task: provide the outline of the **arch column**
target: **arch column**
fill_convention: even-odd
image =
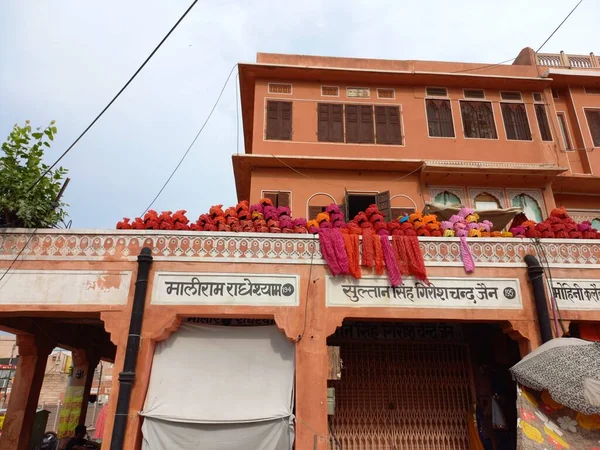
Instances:
[[[323,277],[311,282],[307,307],[306,327],[296,343],[296,444],[296,448],[325,450],[329,447],[327,443],[328,433],[327,400],[327,380],[329,371],[328,363],[327,338],[335,332],[336,328],[342,324],[343,317],[337,317],[333,311],[326,311],[325,300],[325,281]]]
[[[56,345],[47,339],[32,335],[25,335],[19,334],[16,341],[19,351],[19,357],[13,386],[0,440],[0,449],[28,450],[39,397],[44,378],[47,358]]]

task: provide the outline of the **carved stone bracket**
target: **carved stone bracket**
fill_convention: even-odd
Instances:
[[[155,320],[152,323],[151,329],[148,331],[148,335],[153,341],[157,342],[165,340],[174,332],[178,329],[182,322],[182,318],[176,314],[166,314],[161,319]]]
[[[130,314],[125,314],[121,311],[109,311],[107,312],[101,312],[101,319],[104,323],[104,328],[107,333],[109,333],[111,342],[118,347],[122,343],[124,344],[128,327],[128,323],[124,323],[124,318],[128,318]]]
[[[536,324],[534,321],[520,320],[511,320],[502,324],[502,331],[510,336],[509,337],[518,343],[521,356],[522,358],[541,344],[539,338]]]
[[[53,342],[43,339],[38,336],[27,334],[17,334],[16,341],[19,351],[19,356],[32,356],[47,357],[52,351],[56,344]]]

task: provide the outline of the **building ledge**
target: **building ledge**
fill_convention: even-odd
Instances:
[[[19,258],[25,260],[102,261],[106,262],[135,261],[143,246],[151,248],[155,260],[168,261],[282,264],[325,264],[320,252],[318,237],[311,235],[284,234],[191,232],[187,231],[125,230],[38,230],[30,241],[31,229],[5,229],[0,232],[0,267],[7,267],[21,251]],[[525,267],[523,259],[526,254],[537,254],[535,243],[529,239],[507,238],[473,238],[468,240],[477,267]],[[565,268],[600,268],[600,240],[541,239],[540,245],[544,248],[550,267]],[[462,266],[460,255],[460,240],[456,238],[428,238],[418,238],[426,266]],[[24,251],[20,250],[28,243]]]

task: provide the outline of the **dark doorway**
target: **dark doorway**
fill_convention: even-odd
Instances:
[[[360,212],[364,211],[371,205],[376,203],[376,196],[373,194],[348,194],[348,208],[349,216],[346,220],[350,221]]]

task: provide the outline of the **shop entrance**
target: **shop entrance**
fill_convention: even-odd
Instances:
[[[453,324],[354,322],[345,324],[330,340],[329,346],[338,347],[342,366],[340,379],[329,381],[329,386],[335,388],[335,414],[329,418],[331,430],[330,449],[398,450],[403,449],[426,450],[466,450],[470,449],[469,419],[472,425],[472,432],[479,433],[474,424],[475,406],[479,399],[482,432],[485,439],[486,414],[491,405],[491,395],[506,396],[499,387],[489,388],[479,377],[489,378],[488,370],[498,370],[487,361],[480,361],[480,349],[471,342],[484,335],[477,326]],[[491,429],[485,448],[496,449],[512,448],[503,444],[512,440],[512,436],[495,436]],[[509,414],[504,417],[505,431],[516,423]],[[492,327],[501,340],[508,339],[495,324],[481,326]],[[488,353],[493,354],[492,342],[485,340]],[[504,400],[514,409],[512,398]]]

